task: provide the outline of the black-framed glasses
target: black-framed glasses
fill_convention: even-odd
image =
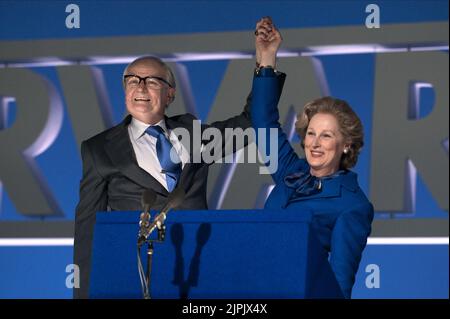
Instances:
[[[146,87],[150,89],[161,89],[163,85],[162,83],[166,83],[169,87],[173,88],[173,86],[166,80],[160,77],[155,76],[151,76],[141,77],[137,75],[133,74],[128,74],[124,76],[124,82],[127,88],[135,88],[139,86],[141,82],[142,81],[143,81]]]

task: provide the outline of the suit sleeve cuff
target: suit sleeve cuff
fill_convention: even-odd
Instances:
[[[281,72],[279,72],[275,69],[272,67],[257,67],[256,69],[255,67],[254,75],[257,77],[274,77],[278,76]]]

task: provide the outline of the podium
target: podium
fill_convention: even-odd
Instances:
[[[155,243],[152,266],[151,287],[151,297],[168,299],[181,298],[198,299],[225,298],[233,299],[326,298],[344,298],[329,264],[327,253],[318,241],[311,226],[312,213],[284,210],[277,211],[255,210],[221,210],[205,211],[170,211],[166,220],[166,237],[164,243]],[[89,298],[142,298],[142,294],[138,272],[137,237],[140,212],[97,212],[94,234]],[[146,270],[146,249],[142,249],[141,258]],[[157,214],[152,211],[152,218]]]

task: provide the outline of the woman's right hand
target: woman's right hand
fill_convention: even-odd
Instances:
[[[260,66],[269,66],[276,67],[276,55],[282,41],[282,37],[278,30],[273,23],[271,17],[263,17],[256,25],[255,35],[256,61]]]

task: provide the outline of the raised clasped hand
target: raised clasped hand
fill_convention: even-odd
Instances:
[[[264,17],[257,22],[255,30],[255,37],[256,59],[257,63],[263,66],[271,65],[275,68],[276,54],[280,46],[282,41],[282,37],[280,33],[273,23],[272,19],[269,17]]]

